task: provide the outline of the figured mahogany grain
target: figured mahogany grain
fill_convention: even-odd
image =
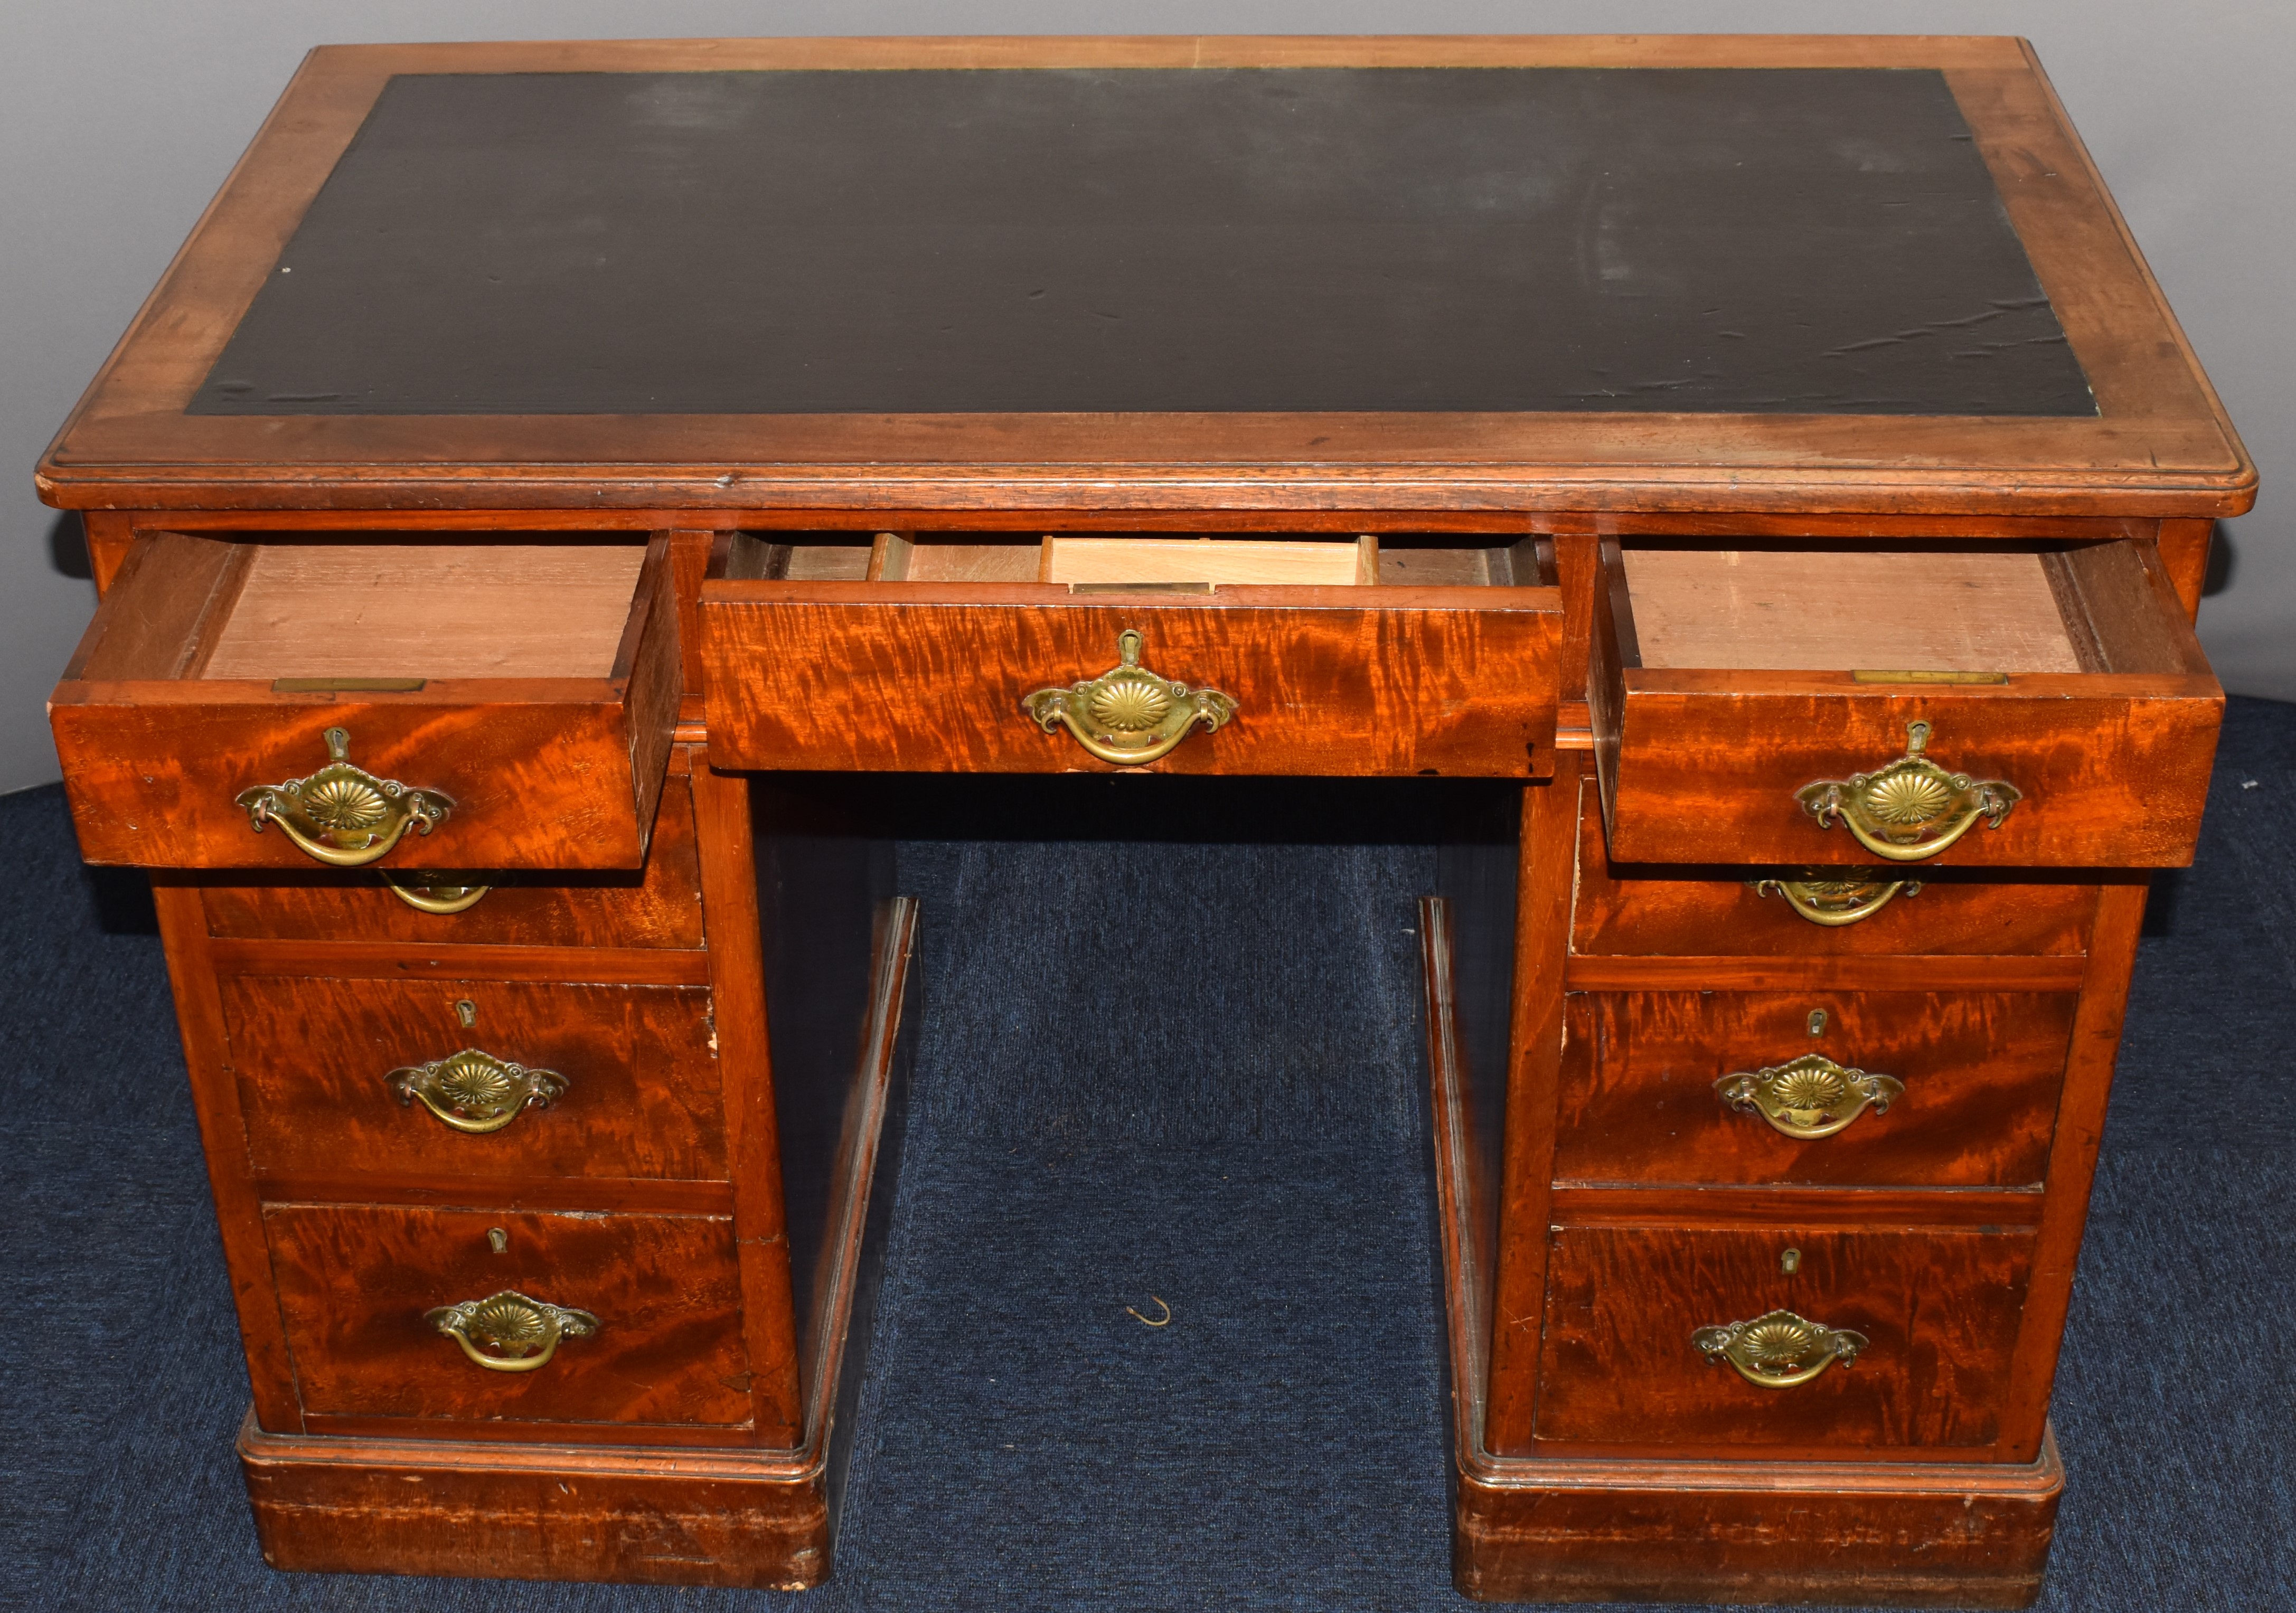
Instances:
[[[1554,1225],[1645,1227],[1665,1224],[1767,1231],[1781,1224],[1822,1224],[1832,1225],[2030,1230],[2039,1224],[2048,1195],[2041,1184],[2007,1189],[1785,1185],[1727,1186],[1669,1184],[1644,1186],[1555,1184],[1546,1202]]]
[[[354,1162],[362,1171],[488,1179],[601,1176],[725,1181],[728,1159],[708,993],[701,988],[496,982],[347,980],[241,975],[221,982],[226,1023],[256,1169],[310,1178]],[[402,1106],[389,1080],[390,1071],[447,1057],[468,1047],[565,1077],[565,1093],[545,1108],[529,1106],[502,1129],[478,1135],[452,1129],[417,1102]],[[474,1025],[463,1025],[456,1003],[472,1004]]]
[[[703,528],[854,527],[864,567],[869,529],[957,527],[1142,531],[1552,531],[1564,583],[1587,577],[1600,533],[1986,542],[2158,536],[2180,617],[2198,602],[2210,515],[2247,508],[2256,477],[2028,51],[2013,41],[1615,38],[1604,40],[792,41],[376,48],[315,56],[42,468],[44,495],[88,511],[98,584],[117,597],[136,528],[678,530],[678,602],[691,604]],[[2096,420],[1390,415],[795,417],[776,421],[766,454],[753,417],[195,420],[182,406],[392,73],[945,66],[1425,65],[1883,65],[1941,68],[2098,399]],[[2036,1590],[2060,1478],[2044,1421],[2144,893],[2107,884],[2090,945],[2076,913],[2022,882],[2038,913],[1997,894],[1938,920],[1948,880],[1847,931],[1822,931],[1760,898],[1636,900],[1651,868],[1766,872],[1846,862],[1891,874],[1833,830],[1760,855],[1727,801],[1751,757],[1787,757],[1762,790],[1898,756],[1913,708],[1885,708],[1841,755],[1793,756],[1810,716],[1771,684],[1693,684],[1637,691],[1700,697],[1677,714],[1678,774],[1624,815],[1661,845],[1615,873],[1582,865],[1582,956],[1569,960],[1554,885],[1527,888],[1506,1137],[1512,1307],[1494,1307],[1522,1370],[1491,1386],[1492,1432],[1528,1432],[1552,1220],[1576,1234],[1690,1236],[1807,1211],[1821,1227],[2040,1225],[1993,1465],[1763,1460],[1802,1446],[1706,1445],[1695,1461],[1515,1458],[1478,1453],[1482,1386],[1455,1337],[1461,1584],[1475,1594],[2018,1604]],[[1565,986],[1643,989],[1669,967],[1673,987],[1897,984],[1949,964],[1972,987],[1998,958],[2023,985],[2084,986],[2045,1195],[1975,1190],[1551,1187]],[[785,1458],[606,1450],[606,1440],[680,1438],[660,1425],[610,1428],[584,1450],[380,1439],[366,1412],[319,1412],[326,1438],[249,1437],[242,1448],[267,1553],[281,1567],[802,1585],[827,1571],[821,1372],[806,1387],[809,1446]],[[215,888],[162,893],[162,921],[258,1406],[273,1428],[300,1420],[254,1194],[457,1191],[452,1177],[328,1170],[306,1177],[250,1174],[216,973],[284,967],[279,949],[356,947],[349,935],[230,933],[285,917],[274,906],[207,918]],[[2146,820],[2138,791],[2192,796],[2213,727],[2133,705],[2093,678],[2036,692],[2007,751],[2080,797],[1973,833],[1947,863],[2111,866],[2130,839],[2169,858],[2181,830]],[[211,781],[204,758],[160,797],[127,777],[152,757],[253,758],[256,782],[310,772],[322,725],[406,700],[327,701],[276,755],[160,692],[119,755],[57,725],[69,770],[94,776],[127,846]],[[791,1325],[753,1279],[780,1250],[763,1057],[742,1054],[746,1075],[726,1078],[737,1182],[686,1184],[734,1196],[757,1425],[688,1424],[693,1437],[767,1438],[765,1340],[787,1362]],[[533,762],[492,768],[529,816],[505,852],[412,841],[394,866],[567,868],[595,847],[546,771],[607,766],[615,746],[542,737]],[[705,857],[713,975],[727,1058],[764,1043],[756,962],[736,944],[749,826],[726,811]],[[1609,724],[1587,735],[1615,787],[1634,622],[1597,624],[1595,589],[1571,585],[1573,660],[1533,680],[1576,696],[1589,644],[1610,647]],[[999,727],[1011,710],[907,705],[890,660],[819,723],[877,730]],[[802,642],[791,659],[738,658],[709,671],[712,701],[779,700],[781,677],[814,675]],[[611,970],[657,942],[557,931],[487,943],[518,968],[575,944]],[[2209,700],[2202,663],[2174,690],[2159,675],[2185,648],[2169,635],[2138,656],[2148,701]],[[628,1178],[593,1177],[564,1208],[672,1208]],[[1578,840],[1575,807],[1522,863],[1567,884]],[[1347,732],[1283,763],[1329,769],[1344,749],[1382,758],[1405,741]],[[308,868],[242,819],[223,824],[256,848],[217,865]],[[406,957],[463,970],[480,949],[424,932]],[[2144,596],[2070,579],[2084,618]],[[1620,1259],[1600,1292],[1635,1295],[1648,1263]],[[1975,708],[1956,691],[1934,744],[1950,766],[1959,715]],[[503,685],[483,724],[520,725],[521,691]],[[1057,680],[1102,670],[1113,647],[1098,642]],[[1391,730],[1427,718],[1404,700],[1376,711]],[[700,691],[701,635],[685,632],[688,692]],[[193,620],[232,589],[219,569]],[[375,770],[412,779],[412,748]],[[1951,1203],[1921,1223],[1918,1193]],[[536,1414],[525,1432],[580,1428]]]
[[[1850,664],[1834,671],[1644,665],[1629,570],[1618,544],[1605,540],[1603,568],[1607,576],[1591,692],[1611,854],[1620,861],[1882,864],[1841,828],[1823,829],[1795,798],[1804,785],[1873,772],[1906,753],[1913,723],[1930,724],[1926,756],[1956,774],[2006,781],[2023,795],[1997,827],[1977,827],[1933,858],[1941,866],[2180,867],[2193,856],[2223,699],[2149,544],[2110,541],[2062,557],[2059,606],[2103,669],[2010,674],[2001,684],[1915,685],[1859,683]]]
[[[196,1117],[253,1401],[252,1416],[275,1432],[301,1431],[303,1419],[293,1361],[277,1305],[260,1206],[248,1163],[245,1123],[231,1068],[223,1006],[208,948],[210,943],[198,889],[162,874],[152,881],[152,892]]]
[[[279,1297],[307,1412],[354,1416],[597,1425],[594,1438],[642,1438],[645,1424],[744,1426],[750,1408],[731,1222],[724,1218],[278,1204],[264,1208]],[[546,1367],[518,1375],[480,1369],[423,1316],[430,1309],[505,1290],[595,1314],[602,1325],[595,1337],[565,1340]],[[506,1233],[505,1252],[492,1251],[489,1228]]]
[[[151,866],[312,868],[316,864],[274,827],[257,833],[234,798],[247,788],[308,776],[329,761],[324,732],[340,726],[350,734],[350,760],[373,774],[444,792],[455,805],[447,820],[428,835],[409,831],[385,860],[390,868],[637,868],[642,863],[664,777],[681,676],[666,544],[650,544],[609,677],[434,679],[410,692],[277,692],[267,680],[183,676],[202,630],[195,621],[170,636],[144,633],[158,608],[138,580],[164,584],[166,569],[130,565],[107,595],[50,706],[51,720],[83,853],[89,861]],[[164,554],[160,538],[145,536],[137,544]],[[115,651],[114,626],[129,636]]]
[[[2114,868],[2187,865],[2193,855],[2221,715],[2223,692],[2212,677],[2186,675],[2037,675],[1998,686],[1905,691],[1855,683],[1848,674],[1628,670],[1607,808],[1610,853],[1622,862],[1674,863],[1725,856],[1734,862],[1807,866],[1908,867],[1871,856],[1841,827],[1822,828],[1796,798],[1804,785],[1873,771],[1905,755],[1910,722],[1931,723],[1927,756],[1956,774],[2009,782],[2024,795],[1996,830],[1980,823],[1931,861],[1940,866]]]
[[[266,1563],[285,1571],[689,1584],[800,1591],[828,1576],[831,1543],[826,1466],[819,1448],[786,1456],[713,1450],[627,1451],[582,1444],[510,1445],[379,1437],[284,1437],[264,1432],[249,1421],[237,1445]]]
[[[429,693],[447,698],[297,695],[211,704],[144,704],[145,685],[62,685],[50,713],[83,855],[91,863],[152,866],[309,869],[316,864],[274,827],[258,834],[234,798],[245,789],[309,775],[328,762],[324,731],[342,726],[352,735],[351,759],[372,774],[442,791],[456,803],[452,815],[428,837],[410,831],[385,861],[393,869],[637,867],[644,856],[639,804],[621,702],[607,684],[590,700],[523,699],[509,687],[472,687],[460,702],[447,685],[430,684]]]
[[[754,1438],[760,1445],[795,1446],[807,1436],[807,1387],[800,1367],[800,1323],[792,1283],[782,1137],[776,1118],[776,1074],[770,1045],[748,781],[702,766],[698,748],[687,748],[710,935],[712,1022],[724,1085],[726,1141],[736,1191],[734,1220],[742,1298],[744,1339],[750,1364]]]
[[[2108,887],[2101,903],[2090,963],[2090,979],[2074,1023],[2050,1164],[2051,1191],[2042,1216],[2004,1421],[2001,1460],[2029,1461],[2046,1437],[2048,1409],[2099,1153],[2147,897],[2145,886]]]
[[[201,884],[212,935],[231,939],[329,941],[348,939],[463,946],[700,950],[703,944],[700,876],[688,781],[672,776],[666,784],[644,868],[632,873],[477,872],[466,877],[490,888],[479,903],[459,913],[440,915],[414,909],[386,888],[380,874],[332,871]]]
[[[1454,1368],[1463,1380],[1480,1387],[1488,1381],[1490,1321],[1494,1310],[1500,1150],[1494,1080],[1477,1082],[1467,1051],[1469,1025],[1463,1026],[1454,964],[1456,923],[1447,897],[1426,897],[1418,905],[1434,1135],[1434,1167],[1439,1201],[1452,1210],[1439,1224],[1444,1269],[1451,1279],[1450,1298],[1458,1314],[1449,1318],[1457,1343]]]
[[[731,1216],[735,1208],[735,1190],[730,1182],[664,1177],[617,1177],[600,1175],[518,1175],[508,1174],[479,1175],[447,1171],[426,1175],[398,1168],[376,1172],[335,1166],[307,1175],[258,1171],[253,1179],[258,1196],[268,1202],[387,1202],[401,1205],[685,1216]]]
[[[2087,976],[2085,962],[2080,956],[1997,957],[1962,954],[1877,954],[1828,956],[1570,955],[1564,965],[1565,984],[1574,991],[1697,990],[1771,991],[1800,989],[1846,991],[2070,991],[2079,989]]]
[[[1033,585],[711,582],[703,594],[704,656],[711,683],[709,753],[716,766],[877,771],[1111,771],[1063,731],[1047,734],[1021,708],[1026,694],[1098,676],[1116,666],[1119,635],[1129,627],[1144,633],[1141,664],[1163,676],[1230,694],[1238,715],[1216,733],[1194,732],[1153,766],[1174,773],[1525,775],[1551,767],[1560,595],[1538,588],[1386,590],[1390,603],[1365,606],[1365,589],[1233,589],[1195,603],[1152,594],[1078,602],[1062,589]]]
[[[1493,1383],[1487,1382],[1469,1174],[1459,1167],[1467,1095],[1456,1059],[1431,1060],[1456,1471],[1453,1573],[1461,1593],[1480,1600],[1879,1602],[1912,1606],[2025,1607],[2039,1586],[2064,1476],[2051,1442],[2031,1463],[1621,1460],[1493,1455],[1488,1447]],[[1558,1221],[1579,1224],[1598,1201],[1681,1216],[1691,1200],[1751,1208],[1757,1218],[1792,1220],[1808,1190],[1756,1193],[1683,1190],[1664,1192],[1560,1189],[1549,1201]],[[2027,1225],[2038,1194],[1930,1193],[1926,1201],[2028,1201],[2005,1221]],[[1429,941],[1430,1000],[1434,1001],[1436,946]],[[1858,1202],[1913,1196],[1864,1193]],[[1847,1195],[1825,1194],[1835,1214]]]
[[[1562,1073],[1564,1012],[1564,951],[1574,851],[1576,800],[1582,762],[1575,756],[1559,759],[1554,782],[1524,790],[1518,867],[1513,1002],[1510,1023],[1490,1359],[1490,1405],[1486,1437],[1494,1450],[1511,1451],[1529,1447],[1539,1380],[1537,1370],[1546,1279],[1554,1115]]]
[[[2079,956],[2085,950],[2099,887],[2059,880],[1940,879],[1920,865],[1870,877],[1920,882],[1918,892],[1901,892],[1881,909],[1849,926],[1824,927],[1798,915],[1781,895],[1758,895],[1750,874],[1794,878],[1799,870],[1752,870],[1715,866],[1660,867],[1611,864],[1597,802],[1591,795],[1583,805],[1571,947],[1580,956],[1710,956],[1724,953],[1797,961],[1815,957],[1972,956]]]
[[[661,948],[542,947],[438,944],[418,946],[395,941],[250,940],[211,938],[209,954],[218,972],[234,974],[305,975],[349,979],[494,980],[699,986],[709,982],[709,962],[707,952]]]
[[[1860,993],[1806,990],[1777,995],[1722,992],[1573,993],[1570,997],[1554,1170],[1560,1182],[2011,1187],[2042,1182],[2077,996],[2073,995]],[[1807,1053],[1898,1079],[1906,1091],[1884,1113],[1868,1108],[1842,1130],[1826,1138],[1799,1140],[1721,1103],[1713,1084],[1726,1075],[1786,1063]],[[1823,1035],[1808,1034],[1810,1013],[1825,1013]]]
[[[1969,1461],[1997,1437],[2034,1242],[2032,1233],[1945,1230],[1869,1230],[1784,1224],[1767,1233],[1680,1226],[1558,1228],[1553,1235],[1537,1424],[1540,1451],[1562,1455],[1573,1445],[1620,1454],[1741,1455],[1758,1451],[1906,1460],[1953,1453]],[[1752,1319],[1775,1307],[1866,1335],[1870,1344],[1850,1369],[1837,1365],[1794,1389],[1770,1390],[1750,1384],[1727,1365],[1710,1364],[1690,1340],[1696,1328]],[[1790,1247],[1801,1252],[1798,1272],[1782,1273],[1780,1257]]]
[[[1661,1461],[1461,1459],[1454,1547],[1455,1583],[1464,1594],[1483,1601],[1715,1603],[2017,1609],[2031,1606],[2041,1588],[2065,1477],[2053,1444],[2039,1461],[2026,1464],[1742,1461],[1727,1464]]]

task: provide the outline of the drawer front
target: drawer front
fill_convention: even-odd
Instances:
[[[1571,994],[1566,1000],[1567,1037],[1554,1171],[1565,1183],[1883,1185],[1923,1187],[2021,1187],[2043,1181],[2078,996],[2074,994],[1636,992]],[[1857,1071],[1894,1084],[1861,1093]]]
[[[1553,1234],[1536,1427],[1540,1442],[1738,1453],[1770,1447],[1833,1451],[1863,1459],[1888,1451],[1972,1453],[1996,1440],[2034,1242],[2028,1232],[1621,1227],[1562,1227]],[[1850,1364],[1834,1363],[1792,1388],[1761,1387],[1693,1341],[1699,1330],[1758,1321],[1779,1311],[1826,1330],[1852,1331],[1865,1340]],[[1773,1332],[1773,1367],[1809,1364],[1779,1359],[1796,1340]],[[1793,1273],[1782,1271],[1788,1249],[1797,1253]]]
[[[1605,540],[1596,596],[1589,697],[1611,856],[1624,863],[1837,866],[2150,867],[2189,864],[2196,841],[2224,698],[2150,544],[2122,541],[2063,545],[1980,544],[1970,554],[1683,545],[1628,548]]]
[[[975,585],[968,603],[949,585],[739,582],[709,584],[701,612],[713,763],[725,767],[1046,773],[1112,768],[1063,726],[1049,731],[1022,706],[1029,696],[1097,679],[1119,667],[1119,636],[1139,634],[1139,667],[1163,678],[1228,697],[1234,714],[1213,729],[1200,725],[1150,765],[1168,772],[1283,774],[1523,776],[1551,774],[1560,619],[1554,589],[1222,589],[1210,602],[1176,603],[1168,595],[1086,603],[1055,587]],[[1412,601],[1452,594],[1462,602],[1447,607]],[[1384,593],[1398,602],[1365,605],[1365,593]],[[914,597],[897,603],[882,596],[898,588]]]
[[[1582,818],[1578,885],[1572,920],[1572,951],[1586,956],[1870,956],[1921,955],[2079,956],[2086,953],[2098,888],[2074,882],[1942,878],[1925,866],[1856,871],[1862,891],[1814,891],[1794,869],[1767,883],[1734,869],[1663,870],[1611,866],[1605,847],[1598,800],[1589,795]]]
[[[723,1217],[514,1213],[504,1211],[272,1204],[264,1212],[280,1303],[305,1411],[315,1415],[561,1424],[737,1425],[750,1418],[732,1223]],[[595,1318],[594,1333],[563,1336],[545,1363],[526,1371],[498,1371],[475,1363],[430,1314],[505,1292]]]
[[[725,1181],[727,1154],[705,988],[453,981],[346,980],[240,975],[221,980],[226,1032],[255,1170],[290,1197],[337,1197],[324,1184],[337,1173],[495,1183],[545,1178],[644,1178]],[[459,1130],[423,1104],[424,1090],[453,1115],[458,1089],[481,1099],[455,1116],[468,1124],[492,1124],[524,1088],[498,1072],[437,1070],[405,1098],[394,1074],[447,1060],[468,1049],[554,1078],[540,1102],[526,1102],[492,1131]]]
[[[310,869],[345,856],[385,870],[636,868],[643,863],[670,748],[682,678],[674,597],[665,542],[654,542],[619,600],[619,643],[585,642],[554,659],[550,635],[498,626],[545,615],[561,595],[592,599],[594,588],[512,587],[519,572],[581,570],[567,553],[602,554],[608,545],[531,544],[513,561],[496,556],[479,569],[504,582],[499,597],[422,587],[431,569],[450,584],[466,575],[472,545],[375,545],[376,550],[437,548],[437,568],[403,560],[388,569],[388,584],[358,591],[375,614],[396,618],[360,675],[300,675],[340,663],[325,640],[250,603],[268,555],[291,546],[154,533],[139,538],[51,700],[50,717],[81,848],[88,862],[157,867]],[[481,624],[443,620],[426,629],[425,604],[443,618],[494,610],[499,638],[522,647],[494,676],[468,646],[488,636]]]
[[[2165,692],[2150,678],[2108,696],[2095,688],[2110,676],[2030,676],[1997,687],[1889,694],[1856,684],[1850,675],[1636,671],[1627,674],[1617,745],[1601,749],[1611,779],[1606,796],[1610,851],[1620,862],[1769,864],[1816,866],[2160,867],[2190,864],[2223,709],[2221,691],[2207,677]],[[1908,756],[1910,726],[1930,725],[1923,757],[1968,781],[2007,782],[2020,797],[1994,827],[1982,818],[1948,847],[1917,862],[1891,862],[1866,849],[1838,822],[1829,828],[1803,803],[1805,790],[1876,774]]]
[[[704,939],[695,835],[688,781],[674,775],[667,780],[644,869],[636,872],[485,873],[470,876],[489,884],[486,895],[460,913],[419,911],[385,888],[382,875],[358,872],[314,872],[257,882],[213,883],[202,890],[211,933],[227,938],[604,948],[702,949]]]

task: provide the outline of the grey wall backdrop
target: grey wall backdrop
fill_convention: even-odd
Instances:
[[[2287,314],[2288,263],[2296,260],[2296,121],[2286,113],[2286,86],[2296,78],[2296,5],[2259,0],[1136,0],[1117,4],[1066,0],[13,0],[0,77],[0,791],[45,782],[58,772],[41,705],[94,604],[73,527],[37,504],[30,482],[37,456],[204,207],[308,47],[324,43],[461,39],[939,33],[1775,32],[2015,33],[2032,38],[2263,471],[2266,490],[2254,513],[2226,528],[2233,556],[2201,614],[2201,634],[2226,685],[2236,692],[2296,700],[2296,648],[2284,626],[2296,612],[2296,500],[2279,477],[2296,463],[2296,326]]]

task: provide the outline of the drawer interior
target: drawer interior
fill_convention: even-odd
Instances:
[[[2182,673],[2192,669],[2181,623],[2165,619],[2161,594],[2135,544],[2126,541],[1808,548],[1791,544],[1628,537],[1620,542],[1612,602],[1624,664],[1648,668],[1853,670],[1886,682],[1891,675],[1984,676],[2017,674]]]
[[[647,549],[643,536],[593,541],[531,535],[482,541],[406,535],[333,539],[309,535],[217,536],[170,532],[153,534],[134,572],[122,582],[135,592],[134,616],[94,643],[79,675],[90,680],[244,679],[332,681],[474,678],[609,678],[618,675]]]
[[[738,534],[727,560],[727,577],[767,580],[951,583],[1046,583],[1078,591],[1159,589],[1209,591],[1226,585],[1365,586],[1535,586],[1554,585],[1551,543],[1516,533],[1374,534],[1055,533],[947,530],[944,531],[754,533]]]

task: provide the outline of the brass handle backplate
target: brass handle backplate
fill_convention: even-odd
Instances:
[[[324,731],[331,762],[308,777],[248,789],[234,798],[237,805],[248,811],[254,831],[260,832],[266,823],[275,823],[294,844],[318,861],[336,867],[357,867],[378,861],[393,848],[410,826],[426,835],[452,811],[453,802],[441,793],[377,777],[348,761],[349,735],[339,726]]]
[[[1909,723],[1907,754],[1875,771],[1840,781],[1822,780],[1797,790],[1797,801],[1824,829],[1841,821],[1862,846],[1880,857],[1897,862],[1917,861],[1939,855],[1961,839],[1980,818],[1996,830],[2023,794],[2005,781],[1973,781],[1969,775],[1948,772],[1923,754],[1932,730],[1926,721]]]
[[[486,885],[465,885],[427,881],[422,876],[400,876],[386,872],[382,877],[387,888],[403,903],[419,911],[438,915],[457,914],[476,905],[492,888]]]
[[[1824,1138],[1843,1130],[1869,1106],[1879,1115],[1904,1094],[1903,1084],[1892,1077],[1847,1068],[1820,1055],[1809,1053],[1779,1066],[1726,1075],[1715,1082],[1715,1090],[1724,1104],[1742,1113],[1758,1114],[1779,1133],[1800,1140]]]
[[[489,1371],[517,1373],[533,1371],[548,1363],[563,1339],[594,1337],[602,1325],[595,1315],[582,1310],[561,1307],[506,1289],[485,1298],[435,1308],[424,1316],[440,1332],[455,1339],[470,1361]]]
[[[502,1129],[527,1107],[545,1108],[567,1091],[567,1079],[555,1072],[505,1061],[476,1049],[465,1049],[442,1060],[392,1070],[387,1078],[404,1107],[417,1100],[445,1125],[466,1134],[481,1134]]]
[[[1046,688],[1028,695],[1021,702],[1024,711],[1049,734],[1062,725],[1094,757],[1116,765],[1136,766],[1155,761],[1171,751],[1200,722],[1209,733],[1234,717],[1237,705],[1230,696],[1214,690],[1194,690],[1149,671],[1139,665],[1143,637],[1137,630],[1125,629],[1119,635],[1119,664],[1098,676],[1064,688]]]
[[[1832,1329],[1781,1308],[1749,1321],[1701,1328],[1693,1332],[1691,1342],[1712,1362],[1726,1362],[1749,1382],[1763,1388],[1783,1389],[1810,1381],[1836,1362],[1849,1368],[1869,1342],[1864,1336],[1851,1331]]]
[[[1812,922],[1825,927],[1844,927],[1868,918],[1900,894],[1909,897],[1921,893],[1921,881],[1904,880],[1890,881],[1826,880],[1812,872],[1797,880],[1769,879],[1747,881],[1759,897],[1782,896],[1794,913]]]

